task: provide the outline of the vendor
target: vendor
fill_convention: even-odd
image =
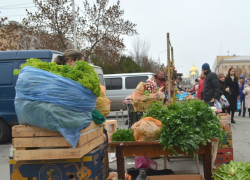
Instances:
[[[198,90],[199,80],[197,79],[195,79],[195,83],[194,87],[190,90],[188,91],[191,93],[196,92]]]
[[[63,55],[60,55],[55,58],[54,62],[58,64],[59,65],[64,65],[69,64],[70,66],[74,66],[76,65],[76,61],[80,61],[78,60],[84,61],[84,57],[82,53],[73,49],[69,49],[65,51]],[[108,142],[108,138],[107,131],[103,126],[103,139],[106,144]]]
[[[178,77],[176,81],[177,83],[177,87],[179,92],[176,93],[180,93],[180,91],[184,91],[186,90],[182,89],[183,88],[179,86],[181,86],[182,78],[180,77]]]
[[[164,76],[164,72],[162,70],[158,70],[157,73],[157,75],[156,73],[153,77],[152,75],[151,81],[154,81],[156,83],[157,87],[161,88],[162,87],[163,87],[161,91],[164,92],[165,92],[167,88],[166,87],[166,80]]]

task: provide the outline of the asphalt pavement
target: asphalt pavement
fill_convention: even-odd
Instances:
[[[247,117],[239,117],[236,113],[235,118],[236,123],[232,125],[233,144],[234,152],[234,161],[236,161],[249,162],[250,160],[250,154],[249,156],[250,148],[250,119],[247,115]],[[0,180],[6,180],[10,179],[10,174],[9,165],[8,161],[11,142],[8,142],[8,143],[0,145]],[[195,160],[191,158],[192,159],[185,159],[171,160],[171,161],[167,163],[167,168],[171,169],[174,171],[181,171],[196,170],[196,162]],[[125,163],[126,168],[134,167],[134,158],[129,158],[125,160],[126,165]],[[125,125],[125,120],[128,118],[124,117],[124,122],[120,116],[118,119],[118,124],[119,128],[127,128],[127,125]],[[163,169],[163,158],[157,158],[159,159],[155,159],[155,160],[158,164],[158,169]],[[110,167],[116,169],[116,161],[111,163],[110,162]],[[202,161],[200,161],[200,166],[201,174],[203,174],[203,170]],[[114,117],[108,117],[108,119],[117,119]]]

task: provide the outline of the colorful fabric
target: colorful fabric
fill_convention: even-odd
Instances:
[[[229,107],[229,105],[230,105],[228,101],[224,95],[223,95],[220,97],[220,101],[219,101],[223,109],[224,108]]]

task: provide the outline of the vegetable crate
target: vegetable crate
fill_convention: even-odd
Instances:
[[[58,131],[51,131],[44,129],[36,127],[25,125],[21,125],[13,126],[12,128],[13,146],[14,150],[13,155],[13,159],[17,161],[22,160],[37,160],[60,159],[75,159],[80,158],[98,146],[103,143],[103,129],[102,125],[96,125],[93,120],[90,125],[86,128],[81,131],[81,135],[76,147],[73,149],[72,147]]]
[[[232,140],[232,132],[231,131],[229,132],[225,132],[225,134],[221,144],[219,144],[218,148],[232,148],[233,147]]]
[[[233,148],[218,148],[217,154],[215,162],[215,166],[217,164],[224,164],[228,163],[232,160],[233,162]]]

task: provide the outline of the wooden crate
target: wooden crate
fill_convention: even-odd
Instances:
[[[24,125],[12,126],[13,147],[14,147],[13,157],[15,161],[24,160],[35,160],[58,159],[73,159],[80,158],[95,148],[99,145],[103,143],[103,129],[102,125],[97,125],[92,121],[89,127],[81,131],[81,135],[76,147],[73,149],[71,145],[67,142],[60,132],[46,130],[41,128]]]

